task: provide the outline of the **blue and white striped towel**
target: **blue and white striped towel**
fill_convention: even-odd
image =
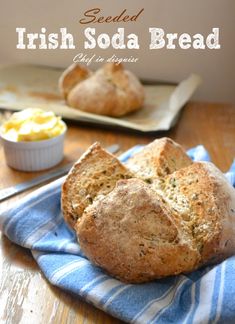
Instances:
[[[84,257],[76,240],[74,233],[67,227],[62,218],[60,206],[60,198],[62,178],[36,191],[23,199],[20,204],[5,212],[0,217],[0,224],[5,235],[14,242],[26,248],[31,249],[33,255],[45,276],[52,284],[74,293],[93,305],[118,318],[128,322],[139,323],[224,323],[235,323],[235,256],[231,257],[219,265],[203,268],[188,275],[181,275],[143,284],[125,284],[107,275],[99,268],[95,266]],[[201,145],[188,151],[189,155],[195,160],[209,160],[209,155]],[[135,151],[140,150],[141,146],[137,146],[120,156],[121,161],[126,161]],[[235,187],[235,162],[226,176]]]

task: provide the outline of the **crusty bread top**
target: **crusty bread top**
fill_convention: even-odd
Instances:
[[[94,143],[82,156],[74,165],[70,171],[62,188],[62,195],[61,199],[64,216],[66,221],[73,227],[79,218],[81,217],[84,210],[88,205],[92,203],[95,198],[98,194],[106,194],[114,188],[117,180],[131,177],[132,175],[130,171],[126,169],[124,165],[113,155],[102,149],[99,143]]]
[[[65,219],[73,228],[78,218],[82,216],[83,211],[88,204],[92,202],[97,195],[106,193],[110,191],[115,187],[116,181],[122,178],[138,177],[142,177],[148,182],[151,177],[156,177],[165,173],[169,173],[189,164],[193,161],[185,154],[180,146],[168,138],[162,138],[155,141],[133,157],[130,163],[128,162],[126,167],[116,158],[100,147],[100,144],[96,143],[90,147],[86,153],[79,159],[71,170],[62,188],[62,207]],[[135,175],[133,172],[137,169],[138,171]],[[171,157],[169,158],[169,153]]]
[[[89,77],[92,73],[89,69],[84,66],[74,63],[66,69],[62,74],[59,79],[59,89],[64,98],[67,99],[69,93],[75,85],[79,83]]]
[[[191,164],[192,161],[187,155],[180,145],[168,138],[160,138],[162,139],[157,139],[148,145],[144,147],[141,151],[128,160],[127,167],[139,176],[141,176],[146,179],[150,179],[155,177],[159,177],[165,176],[172,173],[177,170],[185,167]]]
[[[159,195],[161,195],[171,210],[175,217],[179,217],[186,230],[191,232],[197,248],[201,255],[200,264],[210,263],[225,257],[235,251],[235,213],[232,213],[232,209],[231,204],[235,205],[235,191],[217,168],[212,163],[204,162],[198,162],[192,164],[188,167],[179,170],[166,177],[161,184],[162,188],[155,188]]]
[[[81,248],[90,259],[96,264],[105,268],[108,272],[124,281],[131,282],[141,282],[164,276],[192,270],[198,262],[199,258],[199,254],[196,248],[191,242],[187,234],[182,233],[181,224],[171,216],[171,212],[154,190],[150,186],[140,179],[119,180],[114,190],[107,195],[99,198],[85,210],[80,222],[77,223],[75,227],[78,235]]]
[[[234,188],[230,185],[225,177],[218,168],[217,169],[213,163],[203,162],[205,163],[201,163],[203,166],[205,171],[210,179],[210,183],[214,183],[214,189],[213,194],[215,201],[216,207],[218,208],[220,228],[221,228],[217,249],[213,251],[215,255],[214,257],[207,254],[211,251],[205,248],[203,249],[202,260],[203,264],[206,261],[210,263],[219,261],[235,253],[235,192]],[[207,195],[208,200],[210,199],[210,195]],[[215,212],[212,208],[212,213]],[[209,188],[212,188],[211,184]],[[207,190],[207,188],[204,189]]]

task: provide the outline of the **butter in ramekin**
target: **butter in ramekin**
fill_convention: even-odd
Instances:
[[[15,113],[2,125],[1,129],[1,133],[4,138],[8,140],[16,142],[27,141],[37,141],[49,139],[60,135],[65,132],[66,128],[65,123],[61,119],[61,117],[57,117],[53,112],[49,111],[45,111],[41,109],[35,108],[28,108],[26,109]]]

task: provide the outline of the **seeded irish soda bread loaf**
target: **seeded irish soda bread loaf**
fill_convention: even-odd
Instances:
[[[210,163],[193,163],[186,155],[180,146],[168,139],[161,139],[155,141],[138,154],[125,166],[114,158],[111,164],[116,162],[119,176],[123,171],[124,176],[112,179],[112,185],[107,192],[101,191],[95,191],[92,201],[88,201],[76,215],[72,208],[68,211],[76,217],[70,223],[76,231],[81,248],[89,259],[112,275],[124,281],[136,283],[143,282],[171,275],[192,271],[205,264],[217,262],[233,254],[235,250],[235,191],[216,167]],[[66,220],[68,207],[82,199],[67,193],[71,188],[70,181],[81,181],[80,176],[89,183],[91,179],[98,184],[100,180],[95,177],[95,166],[92,170],[89,162],[89,180],[82,172],[77,179],[71,171],[63,187],[62,203]],[[83,164],[84,170],[88,170],[83,157],[77,164]]]
[[[139,109],[143,106],[145,94],[144,93],[144,88],[136,76],[130,71],[125,69],[121,64],[117,65],[113,63],[107,63],[95,72],[93,72],[78,64],[74,64],[64,71],[59,80],[59,87],[68,105],[74,108],[90,113],[115,117],[119,117]]]

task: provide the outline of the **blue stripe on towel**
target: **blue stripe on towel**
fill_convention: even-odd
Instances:
[[[81,251],[74,232],[64,223],[60,208],[60,188],[64,178],[61,178],[27,196],[16,206],[10,210],[3,213],[0,217],[0,224],[3,231],[12,241],[24,247],[31,249],[34,257],[45,276],[51,283],[63,289],[76,294],[88,302],[116,317],[128,322],[137,323],[163,323],[187,324],[196,323],[235,323],[235,256],[213,267],[205,267],[187,275],[182,275],[159,280],[144,284],[125,284],[116,279],[112,278],[101,269],[95,266],[85,257]],[[188,155],[195,161],[210,161],[209,155],[203,146],[200,145],[188,151]],[[144,146],[138,145],[123,154],[120,159],[124,162],[136,152],[141,150]],[[229,171],[225,174],[229,182],[235,186],[235,161]]]

